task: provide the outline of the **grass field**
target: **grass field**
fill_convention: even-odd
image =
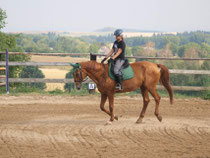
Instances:
[[[57,79],[61,79],[65,78],[66,74],[70,71],[64,70],[53,68],[40,68],[40,70],[44,73],[45,77],[46,78],[50,79],[51,78]],[[46,83],[47,89],[46,87],[46,91],[52,91],[56,89],[64,90],[64,85],[66,84],[62,83]]]
[[[77,62],[81,62],[89,60],[89,57],[85,58],[72,57],[66,56],[61,57],[63,56],[44,56],[32,55],[31,57],[31,61],[38,62],[72,62],[76,63]]]

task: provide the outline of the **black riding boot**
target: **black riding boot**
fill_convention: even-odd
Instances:
[[[116,83],[117,81],[116,87],[116,89],[121,90],[122,90],[122,76],[117,75],[115,76],[116,78]]]

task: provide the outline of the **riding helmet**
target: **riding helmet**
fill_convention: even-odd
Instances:
[[[116,31],[115,29],[114,35],[116,36],[120,36],[123,32],[123,30],[121,29],[117,29]]]

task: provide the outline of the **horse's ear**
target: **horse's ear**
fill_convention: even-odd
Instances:
[[[74,68],[80,68],[82,66],[78,63],[70,63],[70,65]]]
[[[74,63],[70,63],[70,66],[75,67],[75,64]]]

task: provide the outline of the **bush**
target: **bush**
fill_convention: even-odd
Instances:
[[[73,83],[66,83],[64,87],[64,89],[70,91],[68,92],[72,92],[72,90],[75,90],[75,84]],[[71,69],[70,72],[69,71],[66,75],[66,78],[69,79],[69,78],[72,79],[73,77],[73,69]]]
[[[38,66],[26,66],[28,67],[24,67],[19,75],[21,79],[22,78],[43,78],[45,77],[41,70],[39,70]],[[43,90],[46,88],[46,84],[44,83],[24,83],[26,87],[37,88]]]
[[[49,94],[58,95],[56,94],[61,94],[65,93],[61,90],[59,89],[55,89],[57,90],[49,91]]]
[[[209,100],[210,100],[210,91],[208,91],[206,95],[205,94],[204,99]]]

